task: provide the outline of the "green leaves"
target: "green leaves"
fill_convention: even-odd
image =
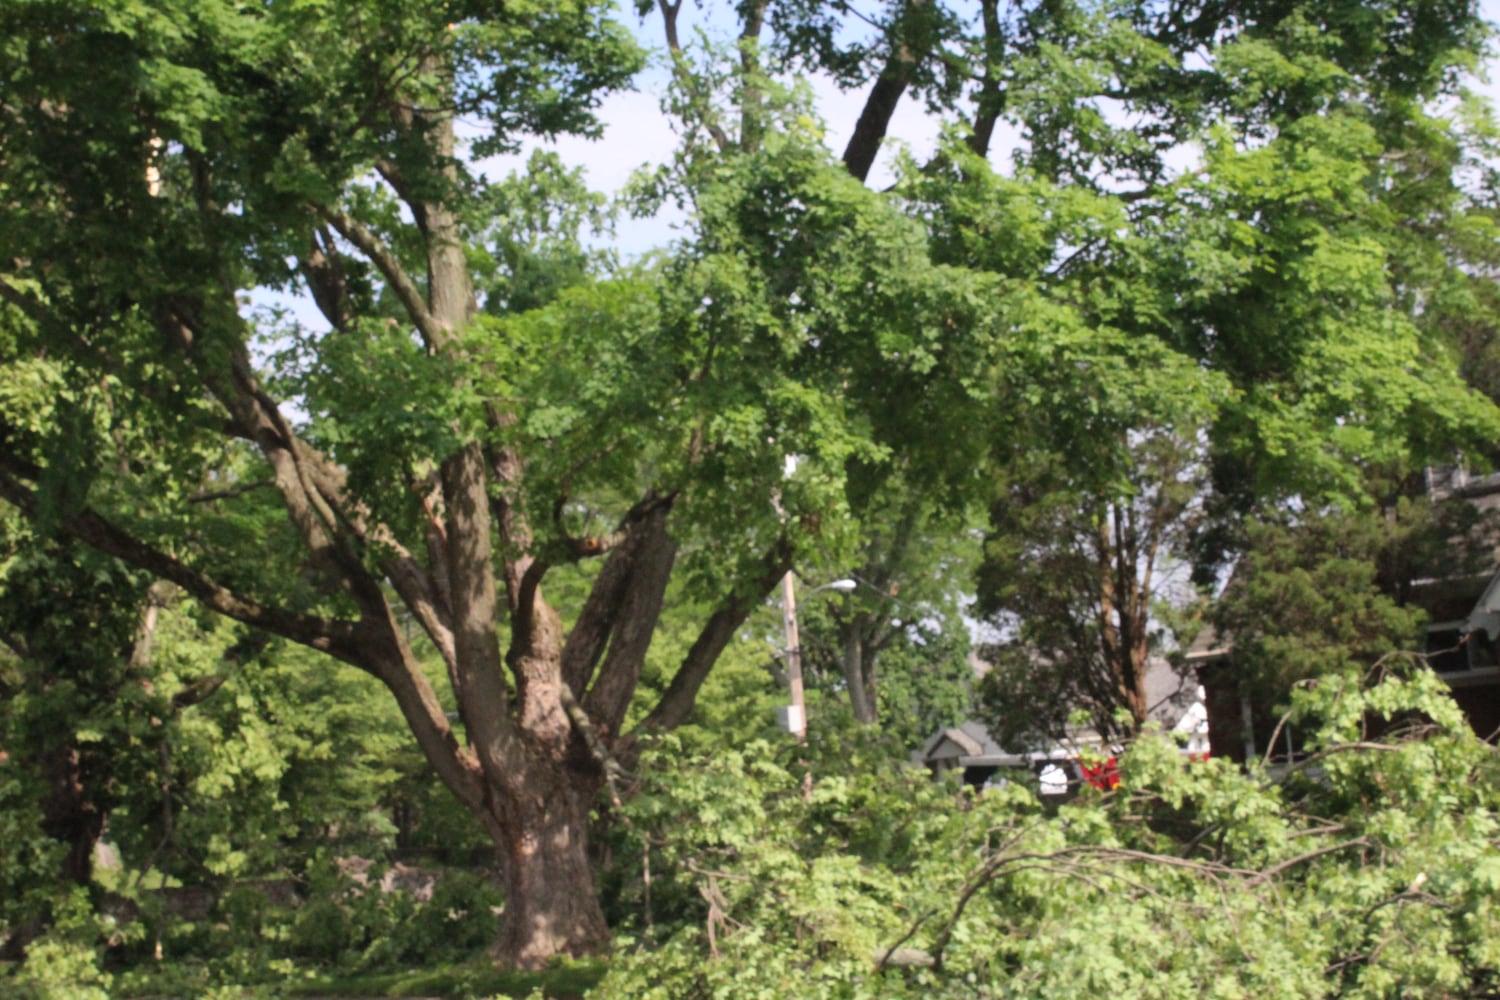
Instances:
[[[1466,504],[1455,510],[1404,501],[1381,510],[1306,512],[1290,524],[1269,519],[1248,525],[1244,556],[1236,574],[1236,585],[1223,596],[1213,614],[1221,635],[1234,635],[1236,664],[1264,704],[1278,703],[1294,681],[1370,664],[1415,647],[1425,615],[1399,598],[1411,594],[1415,580],[1457,577],[1484,570],[1483,543],[1466,542],[1465,538],[1482,538],[1490,521],[1476,518]]]
[[[1297,695],[1296,719],[1317,732],[1318,756],[1276,781],[1217,760],[1190,762],[1170,740],[1148,733],[1123,757],[1121,788],[1107,795],[1089,791],[1055,812],[1044,811],[1026,789],[1012,786],[972,796],[895,767],[832,776],[814,763],[813,794],[805,803],[795,789],[796,766],[772,766],[765,747],[698,760],[668,742],[646,760],[630,834],[649,846],[656,899],[675,901],[657,912],[659,943],[615,960],[599,993],[653,996],[783,995],[792,983],[816,983],[820,996],[1087,997],[1109,991],[1152,997],[1326,996],[1453,995],[1495,977],[1492,840],[1500,798],[1494,751],[1472,735],[1431,673],[1368,678],[1357,672],[1327,678]],[[1416,715],[1436,723],[1422,738],[1390,729],[1370,748],[1371,729]],[[880,964],[879,957],[898,942],[914,961]]]
[[[352,329],[324,335],[303,333],[280,353],[280,386],[304,400],[309,412],[308,442],[325,450],[348,469],[350,489],[376,513],[397,523],[410,522],[416,501],[409,494],[390,490],[390,484],[415,482],[478,433],[483,421],[479,396],[465,375],[466,365],[459,358],[428,353],[402,326],[381,317],[364,318]]]
[[[991,503],[994,609],[1027,615],[1028,651],[1093,650],[1117,607],[1115,667],[1142,660],[1152,643],[1153,579],[1211,512],[1279,502],[1355,504],[1372,480],[1500,436],[1495,407],[1463,384],[1493,369],[1493,207],[1485,122],[1435,114],[1480,38],[1470,3],[1231,2],[1211,16],[1179,5],[1102,1],[878,5],[863,26],[840,4],[737,5],[743,44],[674,61],[686,143],[654,194],[678,198],[692,216],[680,242],[629,270],[589,245],[608,217],[575,171],[541,153],[508,182],[480,177],[475,158],[566,133],[596,134],[599,102],[641,66],[639,48],[603,3],[281,0],[263,4],[58,0],[2,10],[0,458],[8,495],[61,523],[88,508],[137,538],[115,546],[226,610],[362,665],[390,683],[454,788],[499,830],[523,815],[503,774],[565,756],[556,674],[566,643],[530,587],[549,566],[602,551],[633,510],[671,515],[648,556],[664,573],[677,551],[694,586],[670,591],[688,607],[724,608],[701,646],[683,625],[687,692],[777,567],[858,565],[884,537],[967,530],[975,507]],[[768,943],[788,928],[814,981],[859,996],[894,988],[868,952],[908,931],[950,967],[895,984],[915,992],[956,968],[993,991],[1132,990],[1155,968],[1169,990],[1231,993],[1234,941],[1208,919],[1220,884],[1254,881],[1232,866],[1283,864],[1277,834],[1322,837],[1274,796],[1210,768],[1198,783],[1159,745],[1131,766],[1145,804],[1086,805],[1057,823],[1013,795],[956,815],[909,777],[881,774],[934,820],[860,777],[824,782],[806,807],[760,751],[704,769],[760,790],[727,804],[707,785],[662,789],[640,848],[670,857],[679,905],[754,972],[739,994],[785,995],[794,979]],[[255,868],[254,837],[288,830],[272,795],[305,762],[373,738],[331,708],[304,723],[286,757],[270,722],[323,697],[267,669],[269,679],[172,730],[204,750],[190,787],[222,820],[184,824],[219,874]],[[861,141],[871,154],[903,92],[919,94],[954,128],[949,146],[886,193],[869,190],[826,150],[808,90],[786,72],[811,67],[873,90]],[[569,673],[605,662],[622,701],[634,688],[663,592],[620,546],[618,603],[601,586]],[[403,600],[448,659],[455,686],[488,698],[479,770],[459,748],[396,614]],[[1300,953],[1254,912],[1258,889],[1227,904],[1264,993],[1285,990],[1275,970],[1374,967],[1373,951]],[[328,323],[245,319],[243,292],[308,291]],[[945,600],[923,597],[908,641],[955,667],[958,643],[923,642],[935,606],[951,607],[957,558],[937,570]],[[514,692],[489,682],[507,610],[517,616]],[[995,127],[1019,131],[1017,169],[1002,177],[986,161]],[[1226,830],[1220,847],[1179,831],[1195,801]],[[487,571],[460,556],[492,552],[511,599],[493,612]],[[1415,755],[1395,773],[1348,775],[1350,798],[1378,780],[1419,781]],[[331,799],[364,802],[389,776],[378,767]],[[86,713],[75,742],[94,751],[115,731]],[[1088,879],[1153,886],[1118,905]],[[23,609],[46,598],[18,567],[11,595]],[[1409,831],[1388,814],[1367,836],[1388,847]],[[689,810],[716,824],[700,844],[684,840]],[[1398,925],[1389,906],[1368,922],[1372,943]],[[1373,879],[1352,893],[1366,909],[1384,898]],[[741,670],[733,704],[758,704]],[[1328,559],[1329,576],[1357,583],[1355,570]],[[1182,956],[1217,955],[1209,977]],[[332,701],[359,704],[364,689],[336,689]],[[1451,968],[1399,973],[1446,983]],[[120,624],[84,602],[101,633]],[[974,910],[939,906],[967,888]],[[1053,937],[1072,949],[1042,969]],[[100,599],[135,583],[105,576]]]

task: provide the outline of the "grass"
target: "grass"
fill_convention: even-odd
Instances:
[[[601,960],[582,960],[561,964],[539,972],[523,972],[497,969],[485,961],[426,970],[319,977],[302,980],[286,991],[289,996],[346,997],[439,997],[457,1000],[494,996],[524,998],[539,988],[546,997],[558,1000],[575,1000],[595,985],[604,974],[605,966]]]
[[[238,976],[226,968],[212,969],[205,963],[185,961],[155,969],[138,967],[115,974],[116,996],[138,1000],[170,1000],[200,996],[260,998],[280,997],[331,998],[421,998],[425,1000],[473,1000],[498,997],[529,998],[537,991],[550,1000],[578,1000],[601,979],[606,969],[604,960],[573,960],[534,973],[498,969],[482,957],[467,962],[438,964],[430,968],[358,973],[322,972],[307,968],[287,969],[246,968]],[[5,980],[0,976],[0,995],[5,995]]]

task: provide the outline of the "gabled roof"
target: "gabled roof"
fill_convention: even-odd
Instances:
[[[960,728],[950,727],[939,731],[926,742],[919,753],[924,761],[936,761],[976,755],[982,752],[981,743]]]
[[[1195,666],[1226,656],[1230,650],[1230,643],[1221,640],[1213,625],[1204,625],[1195,635],[1185,654],[1185,663]]]

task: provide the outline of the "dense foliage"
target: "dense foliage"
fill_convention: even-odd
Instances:
[[[243,965],[402,963],[436,940],[526,969],[610,951],[621,929],[638,938],[601,990],[646,995],[837,993],[1360,992],[1492,990],[1494,768],[1427,677],[1356,680],[1418,618],[1370,579],[1363,515],[1426,464],[1495,452],[1496,226],[1495,123],[1467,88],[1487,40],[1473,0],[890,0],[863,8],[785,0],[709,5],[696,43],[683,4],[637,2],[637,35],[612,3],[437,0],[40,0],[0,5],[0,634],[1,829],[0,924],[37,991],[105,945],[130,961],[152,942],[216,954],[221,986]],[[1313,758],[1284,775],[1184,763],[1162,739],[1139,740],[1118,793],[1049,812],[1018,786],[971,801],[888,764],[965,707],[972,591],[1001,638],[999,684],[1018,740],[1055,733],[1076,708],[1120,738],[1142,730],[1145,665],[1202,584],[1243,555],[1243,589],[1220,610],[1271,706],[1292,696]],[[656,47],[680,146],[621,195],[626,213],[683,218],[675,241],[630,261],[598,246],[610,206],[559,156],[536,151],[513,177],[489,177],[484,158],[565,136],[598,136],[600,103],[640,73]],[[774,588],[799,572],[809,585],[853,573],[859,586],[808,614],[813,745],[767,751],[776,678],[765,643]],[[362,852],[466,861],[477,846],[496,868],[420,905],[339,867]],[[891,156],[885,137],[899,106],[919,103],[943,128],[935,150]],[[830,151],[813,84],[863,96],[843,152]],[[173,935],[167,883],[209,891],[210,914]],[[107,824],[126,861],[120,886],[104,887],[90,860]],[[108,888],[148,919],[113,931]],[[249,880],[292,879],[289,911]],[[928,967],[871,958],[898,944],[932,959]]]
[[[657,923],[636,923],[632,949],[616,959],[596,995],[652,998],[825,996],[1050,997],[1288,997],[1481,996],[1500,988],[1500,864],[1500,757],[1473,735],[1433,674],[1423,671],[1345,671],[1297,689],[1290,721],[1308,733],[1307,755],[1292,767],[1237,769],[1226,760],[1191,761],[1161,735],[1146,735],[1124,756],[1121,786],[1048,809],[1022,784],[974,795],[895,767],[851,768],[847,745],[814,760],[813,796],[803,801],[797,764],[762,743],[708,758],[684,758],[671,742],[659,747],[629,808]]]

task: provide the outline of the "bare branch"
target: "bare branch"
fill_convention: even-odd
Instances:
[[[419,623],[446,663],[451,667],[456,658],[456,649],[451,624],[451,611],[431,576],[409,553],[392,543],[394,556],[381,561],[380,565],[405,605]]]
[[[889,946],[877,951],[876,972],[883,972],[888,966],[907,967],[915,965],[929,965],[934,963],[932,956],[924,952],[919,952],[910,959],[902,960],[903,945],[917,933],[927,920],[936,914],[936,909],[929,909],[918,915],[904,934]]]
[[[1365,741],[1358,741],[1335,745],[1291,763],[1281,775],[1282,780],[1336,754],[1355,751],[1392,752],[1402,749],[1399,745]],[[1272,734],[1272,741],[1262,761],[1262,765],[1268,765],[1277,740],[1289,716],[1284,716]]]
[[[930,0],[908,0],[894,27],[891,52],[870,91],[842,157],[844,163],[850,174],[860,181],[866,180],[882,143],[892,117],[916,70],[926,53],[918,48],[912,26]]]
[[[996,78],[995,65],[1002,56],[1006,42],[998,14],[998,0],[981,0],[981,11],[984,34],[984,66],[981,74],[979,91],[975,99],[975,115],[967,145],[980,158],[987,157],[995,128],[1005,104],[1005,94]]]
[[[215,695],[230,678],[234,670],[261,652],[269,645],[271,638],[270,634],[260,630],[253,630],[225,651],[219,672],[197,679],[172,696],[171,705],[174,712],[198,705]]]
[[[275,487],[275,480],[258,480],[222,490],[197,494],[188,498],[189,503],[207,503],[234,498],[245,495],[256,490]]]
[[[1285,871],[1321,856],[1346,850],[1353,847],[1370,846],[1371,842],[1367,837],[1356,837],[1307,852],[1269,867],[1258,873],[1254,881],[1261,882],[1268,881]]]

